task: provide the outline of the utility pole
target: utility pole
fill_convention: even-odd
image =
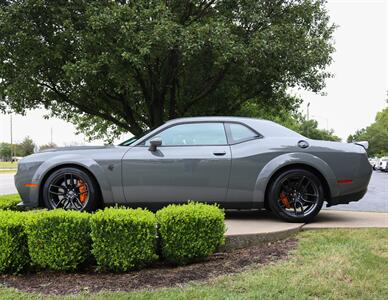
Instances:
[[[53,129],[51,126],[50,136],[51,135],[50,143],[52,146],[53,142]]]
[[[308,102],[307,107],[307,121],[309,121],[309,112],[310,102]],[[307,122],[307,137],[309,137],[309,125]]]

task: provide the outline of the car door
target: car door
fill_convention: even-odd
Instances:
[[[183,203],[189,200],[213,203],[221,203],[225,201],[231,164],[231,155],[227,139],[223,122],[201,122],[199,123],[180,123],[167,128],[151,137],[142,144],[132,148],[123,156],[123,184],[124,192],[127,202],[134,204],[146,204],[150,206],[156,206],[167,203]],[[163,144],[154,151],[149,150],[150,140],[159,138]]]
[[[261,140],[261,135],[257,132],[244,124],[236,123],[225,123],[225,127],[228,134],[229,142],[231,149],[231,154],[233,158],[226,202],[225,207],[253,208],[253,204],[255,189],[258,175],[262,169],[271,158],[271,154],[267,152],[266,146],[264,144]]]

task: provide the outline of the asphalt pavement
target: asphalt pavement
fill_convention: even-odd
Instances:
[[[340,210],[361,211],[365,211],[388,212],[388,172],[386,173],[378,171],[374,171],[369,185],[367,194],[360,201],[356,202],[352,202],[346,205],[339,205],[324,209],[333,210]],[[17,193],[16,187],[14,185],[14,174],[0,174],[0,194],[12,194]]]
[[[5,174],[0,174],[0,195],[9,194],[13,194],[17,193],[16,186],[15,188],[14,181],[14,174],[12,173],[3,173]]]
[[[368,191],[362,199],[356,202],[350,202],[349,204],[332,206],[326,209],[333,210],[340,210],[359,211],[382,212],[388,212],[388,172],[374,171],[373,172],[368,189]]]

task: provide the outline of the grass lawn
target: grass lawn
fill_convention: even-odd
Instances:
[[[17,162],[1,162],[0,160],[0,169],[17,169]]]
[[[14,174],[16,173],[16,169],[8,169],[10,170],[4,169],[0,169],[0,174]]]
[[[127,293],[110,293],[90,294],[68,297],[70,299],[82,298],[91,299],[387,299],[388,291],[388,229],[373,229],[339,230],[333,229],[331,230],[308,231],[297,234],[300,242],[298,247],[289,259],[263,267],[253,266],[244,272],[237,275],[222,276],[207,283],[193,283],[182,287],[140,291]],[[41,299],[40,295],[30,295],[0,286],[0,299]]]

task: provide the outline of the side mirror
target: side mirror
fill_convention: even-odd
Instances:
[[[150,139],[149,151],[156,151],[158,146],[159,148],[162,144],[162,142],[161,138],[157,137],[156,137],[151,140]]]

